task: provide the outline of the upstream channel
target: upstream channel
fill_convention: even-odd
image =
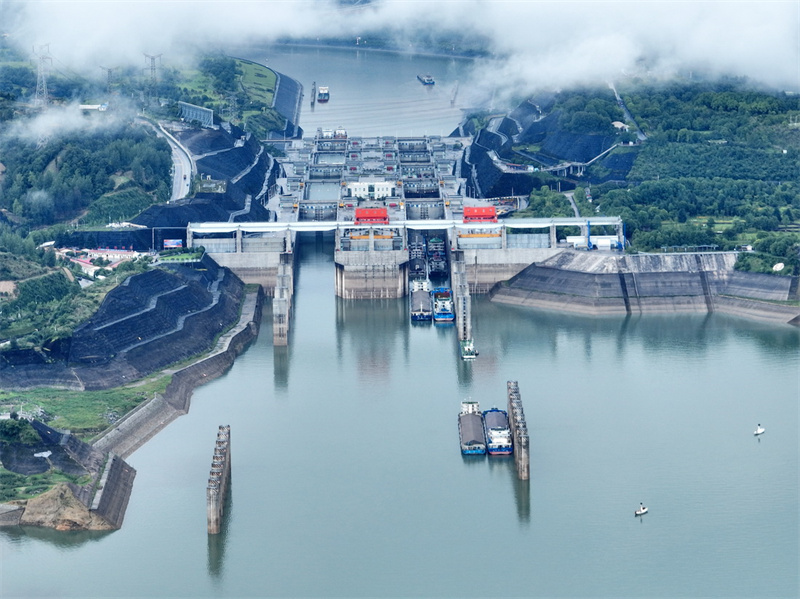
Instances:
[[[290,347],[273,349],[269,310],[265,312],[260,336],[224,376],[196,390],[190,413],[176,420],[128,459],[138,472],[123,529],[109,534],[65,533],[28,528],[0,530],[0,596],[5,597],[666,597],[788,597],[798,593],[798,398],[800,394],[800,332],[790,327],[773,327],[719,316],[575,317],[496,305],[479,296],[473,300],[473,333],[480,355],[473,364],[460,361],[453,327],[411,326],[405,301],[346,301],[335,298],[332,239],[321,235],[301,240]],[[531,478],[528,485],[517,482],[512,459],[464,459],[459,453],[456,417],[461,399],[471,397],[485,407],[504,405],[507,380],[518,380],[531,438]],[[217,427],[231,425],[232,491],[221,535],[206,534],[205,488]],[[391,79],[410,58],[376,53],[363,77]],[[333,73],[353,57],[336,50],[325,56]],[[439,59],[417,58],[410,72],[435,72]],[[295,49],[291,60],[305,58],[309,72],[319,51]],[[331,105],[349,83],[330,78]],[[632,516],[640,501],[650,508],[644,519]],[[277,53],[270,53],[270,66],[282,70]],[[758,422],[767,429],[761,437],[752,436]],[[391,121],[390,110],[377,120]]]

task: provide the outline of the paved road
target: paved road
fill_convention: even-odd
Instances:
[[[136,119],[139,123],[152,128],[158,136],[163,138],[169,143],[172,150],[173,170],[173,183],[170,201],[174,201],[186,197],[189,193],[194,171],[194,164],[191,158],[189,151],[184,147],[166,130],[160,122],[158,126],[144,119]]]

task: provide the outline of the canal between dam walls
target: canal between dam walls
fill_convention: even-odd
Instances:
[[[122,529],[111,534],[67,533],[25,528],[0,530],[2,596],[258,597],[389,596],[419,597],[562,596],[791,596],[796,594],[798,567],[798,378],[800,343],[797,329],[711,314],[603,316],[566,315],[472,298],[473,334],[480,356],[471,364],[460,360],[453,326],[411,325],[405,299],[363,301],[336,298],[332,244],[322,236],[302,240],[298,248],[292,326],[287,347],[273,347],[271,303],[266,301],[259,335],[219,378],[194,390],[190,410],[127,456],[137,475]],[[429,59],[297,49],[267,53],[272,68],[320,83],[319,66],[323,57],[334,104],[339,96],[357,98],[359,81],[373,80],[389,89],[405,89],[402,78],[451,66],[448,59]],[[469,397],[485,408],[504,407],[508,380],[518,381],[530,439],[530,481],[519,481],[513,458],[462,458],[458,447],[457,416],[461,401]],[[206,510],[209,457],[220,424],[229,424],[236,444],[221,533],[208,536]],[[393,107],[381,108],[381,95],[370,113],[355,103],[330,125],[348,125],[344,115],[391,125]],[[650,509],[642,519],[632,516],[641,501]],[[767,429],[763,436],[752,436],[757,422]]]

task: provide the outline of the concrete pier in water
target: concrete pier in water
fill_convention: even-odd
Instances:
[[[288,337],[291,314],[294,274],[292,265],[293,254],[283,253],[278,268],[272,303],[273,311],[273,345],[278,346],[288,346]]]
[[[507,408],[514,445],[514,453],[518,477],[521,480],[529,480],[530,474],[529,440],[526,422],[517,381],[507,381],[507,388],[508,401]]]
[[[458,333],[458,341],[466,341],[472,339],[471,321],[471,296],[466,274],[466,268],[463,255],[463,251],[451,251],[451,279],[455,308],[456,326]]]
[[[217,435],[207,489],[207,525],[209,534],[216,534],[220,532],[225,500],[228,490],[231,466],[230,441],[230,425],[220,425]]]

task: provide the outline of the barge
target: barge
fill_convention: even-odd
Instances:
[[[408,277],[410,281],[416,281],[428,279],[428,273],[427,264],[424,258],[413,257],[409,260],[408,273]]]
[[[439,237],[433,237],[428,240],[427,245],[428,273],[430,277],[438,279],[448,277],[448,268],[446,248],[444,240]]]
[[[480,411],[478,402],[470,401],[462,401],[461,406],[461,410],[458,420],[459,436],[461,453],[465,455],[482,455],[486,453],[486,442],[485,438],[483,417]]]
[[[430,290],[430,284],[427,280],[421,281],[416,280],[411,282],[410,299],[410,314],[411,320],[416,322],[423,321],[430,321],[433,315],[432,302]]]

